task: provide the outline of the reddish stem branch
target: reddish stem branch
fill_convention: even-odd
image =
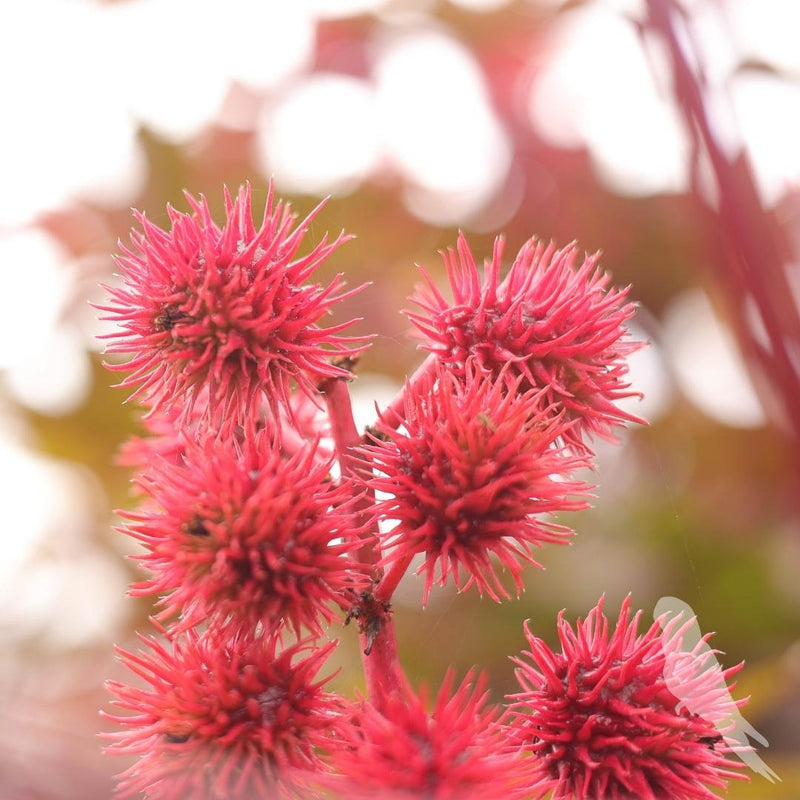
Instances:
[[[379,601],[389,601],[403,576],[405,575],[413,559],[413,555],[409,555],[405,557],[397,560],[383,576],[374,592],[375,599]]]
[[[428,379],[434,372],[438,358],[433,354],[429,354],[423,362],[406,382],[403,387],[384,410],[390,412],[386,416],[386,423],[392,425],[394,421],[403,419],[405,411],[405,398],[408,390],[416,386],[423,381]]]
[[[342,379],[331,379],[322,385],[338,459],[343,478],[354,476],[358,469],[359,459],[355,449],[363,442],[355,424],[350,396],[346,381]],[[359,552],[361,561],[374,567],[374,577],[376,582],[381,576],[377,566],[380,556],[377,525],[374,530],[367,533],[364,543]],[[368,511],[374,499],[366,494],[358,508],[361,513],[360,523],[368,523]]]
[[[355,424],[347,382],[343,379],[334,378],[325,382],[322,388],[329,416],[330,423],[337,454],[343,477],[351,476],[354,472],[356,462],[355,449],[362,441]]]
[[[773,219],[763,207],[749,162],[743,153],[734,163],[727,156],[714,135],[703,97],[703,78],[689,62],[685,52],[687,37],[679,37],[676,25],[684,12],[671,0],[648,0],[649,26],[658,33],[666,44],[671,58],[676,96],[697,152],[707,152],[719,191],[718,228],[727,244],[728,254],[718,259],[719,285],[729,296],[729,305],[736,318],[739,340],[751,364],[757,364],[783,403],[785,415],[798,441],[800,438],[800,377],[788,349],[789,340],[800,341],[800,316],[792,300],[784,270],[784,261],[777,243],[780,238]],[[746,298],[751,296],[763,321],[770,348],[763,348],[752,335],[746,316]]]
[[[373,638],[365,633],[360,634],[362,661],[369,698],[379,708],[387,698],[394,695],[401,695],[404,679],[398,656],[396,636],[393,621],[388,616],[384,621],[380,630]]]
[[[280,448],[284,455],[289,456],[294,455],[304,449],[308,445],[308,441],[303,437],[293,425],[289,424],[283,424],[280,428]]]
[[[362,629],[360,636],[363,666],[369,698],[379,707],[387,696],[400,692],[403,683],[394,627],[387,607],[387,611],[378,618],[373,629]],[[359,461],[355,450],[362,441],[355,424],[347,382],[341,378],[326,381],[322,388],[327,406],[334,441],[343,478],[354,476]],[[376,583],[383,577],[378,566],[380,555],[377,529],[368,533],[359,555],[361,561],[371,566]],[[374,498],[365,495],[359,509],[362,524],[368,520],[369,510]]]

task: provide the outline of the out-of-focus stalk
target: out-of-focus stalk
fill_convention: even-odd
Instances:
[[[744,151],[733,160],[725,152],[715,135],[704,97],[705,79],[689,49],[697,48],[686,21],[686,13],[675,0],[647,0],[646,28],[658,34],[665,44],[670,57],[675,98],[693,141],[695,156],[706,153],[718,190],[718,208],[712,219],[721,244],[721,252],[715,264],[719,289],[725,293],[745,359],[760,384],[765,379],[780,404],[781,418],[797,443],[800,439],[800,377],[796,357],[800,342],[800,316],[787,280],[784,256],[781,251],[781,234],[774,219],[760,200],[752,168]],[[768,344],[762,344],[754,334],[747,307],[748,297],[752,299],[762,321]]]

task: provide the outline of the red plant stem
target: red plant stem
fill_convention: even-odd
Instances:
[[[373,704],[379,707],[391,696],[402,696],[404,680],[398,654],[395,629],[391,616],[387,616],[377,634],[371,639],[367,633],[360,633],[362,661],[368,693]]]
[[[398,654],[395,631],[391,616],[387,615],[382,620],[378,631],[371,635],[365,631],[360,634],[362,662],[369,698],[379,707],[389,695],[402,693],[403,680]],[[333,379],[325,382],[323,389],[338,458],[343,478],[356,474],[358,460],[355,450],[362,441],[355,424],[350,396],[346,381],[342,379]],[[370,536],[359,552],[360,559],[365,563],[372,565],[375,582],[380,581],[382,575],[378,564],[380,553],[376,529]],[[366,513],[373,499],[366,495],[361,510]]]
[[[325,398],[337,455],[343,478],[354,476],[358,469],[359,459],[355,449],[363,442],[355,424],[350,396],[346,381],[342,379],[332,379],[323,383],[322,390]],[[359,552],[360,561],[374,566],[374,577],[376,581],[381,578],[381,574],[377,566],[380,556],[377,528],[368,534]],[[363,514],[361,522],[368,522],[366,514],[372,501],[371,497],[365,496],[359,505],[359,509]]]
[[[333,378],[325,382],[323,386],[324,397],[326,402],[332,433],[343,478],[354,475],[356,464],[355,448],[361,443],[361,437],[357,430],[352,411],[351,401],[346,381],[342,379]]]
[[[438,358],[433,354],[429,354],[423,362],[406,382],[404,386],[384,410],[389,412],[386,416],[385,422],[391,425],[398,423],[404,418],[405,406],[405,399],[407,390],[427,379],[433,374]]]
[[[413,558],[413,555],[409,555],[401,559],[398,559],[383,576],[373,594],[376,600],[381,601],[389,601],[398,585],[400,581],[407,571]]]
[[[282,425],[280,431],[280,443],[281,451],[287,456],[292,456],[307,446],[307,440],[291,425]]]
[[[773,219],[761,204],[752,170],[745,154],[733,161],[726,155],[714,134],[703,98],[703,78],[689,62],[685,50],[687,37],[679,38],[675,25],[685,12],[672,0],[648,0],[649,25],[666,43],[671,59],[676,97],[698,154],[706,151],[717,183],[719,196],[718,227],[728,251],[717,261],[720,288],[728,292],[729,305],[736,318],[739,341],[751,366],[756,364],[782,402],[786,419],[795,436],[795,441],[800,441],[800,376],[787,347],[787,340],[800,341],[800,316],[792,299],[778,242],[780,238]],[[752,297],[762,319],[769,342],[769,348],[762,347],[752,334],[746,315],[746,298]]]

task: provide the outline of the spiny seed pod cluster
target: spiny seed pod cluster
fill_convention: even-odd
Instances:
[[[591,489],[578,474],[593,464],[592,440],[635,418],[616,404],[632,394],[625,358],[640,346],[626,331],[635,307],[598,267],[597,257],[529,240],[504,275],[502,238],[481,273],[463,236],[444,256],[452,300],[428,277],[412,299],[421,310],[408,313],[429,355],[367,430],[356,429],[347,386],[367,338],[341,335],[355,320],[321,323],[346,296],[341,276],[326,285],[313,282],[315,270],[349,237],[324,238],[303,252],[303,240],[318,209],[301,222],[269,187],[261,224],[254,223],[252,189],[224,196],[225,220],[218,226],[204,197],[187,196],[188,213],[168,209],[168,231],[137,214],[140,226],[118,258],[122,278],[101,310],[118,327],[108,336],[111,365],[143,409],[143,433],[124,446],[119,461],[134,469],[138,509],[121,512],[123,532],[139,544],[134,558],[143,573],[130,592],[156,601],[155,632],[140,636],[140,651],[118,650],[136,681],[108,683],[114,705],[108,751],[136,758],[118,779],[118,796],[163,800],[266,800],[270,798],[497,800],[544,797],[705,799],[737,773],[719,730],[720,713],[693,713],[671,693],[670,674],[718,710],[719,687],[703,677],[703,653],[682,651],[679,625],[654,626],[642,634],[626,600],[613,633],[599,603],[575,629],[559,617],[560,652],[551,650],[525,626],[528,649],[515,659],[519,688],[502,705],[490,702],[487,676],[470,671],[459,684],[451,670],[436,693],[413,688],[400,667],[390,601],[401,578],[412,568],[422,575],[420,604],[436,585],[480,592],[499,602],[524,589],[527,568],[546,560],[546,546],[569,541],[572,531],[552,515],[587,507]],[[366,695],[349,697],[329,690],[332,626],[351,621],[360,633]]]

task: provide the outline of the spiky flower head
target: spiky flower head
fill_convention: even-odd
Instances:
[[[530,754],[531,783],[552,791],[554,800],[714,800],[717,796],[708,786],[724,787],[728,778],[740,776],[716,725],[719,713],[695,714],[689,708],[726,709],[721,694],[714,684],[718,676],[706,669],[706,659],[697,652],[676,656],[682,650],[674,638],[675,626],[663,631],[657,622],[640,636],[638,627],[640,612],[630,617],[630,597],[624,601],[614,631],[603,613],[603,600],[573,629],[561,613],[557,624],[561,650],[556,652],[524,626],[529,649],[511,660],[517,664],[516,676],[523,691],[509,696],[511,707],[510,739],[521,743]],[[685,688],[680,701],[671,690],[677,682]],[[726,680],[739,668],[734,668],[721,673]]]
[[[333,642],[311,648],[300,642],[280,651],[276,637],[228,636],[213,628],[203,633],[188,631],[166,642],[152,636],[138,636],[147,649],[134,653],[118,648],[123,663],[145,683],[134,687],[117,681],[108,681],[114,706],[128,713],[104,715],[122,729],[105,735],[111,753],[139,756],[139,760],[119,775],[118,797],[144,796],[148,800],[247,800],[262,797],[292,799],[300,798],[306,781],[324,768],[316,750],[338,723],[342,703],[322,688],[328,679],[318,680],[317,674],[337,643]]]
[[[113,304],[98,307],[121,329],[108,335],[110,354],[133,354],[129,361],[109,368],[131,372],[119,385],[136,388],[134,394],[154,408],[176,403],[188,412],[205,391],[208,397],[204,412],[215,425],[226,427],[250,420],[261,401],[287,406],[293,385],[311,394],[322,377],[345,377],[350,373],[331,362],[331,356],[348,352],[355,340],[337,335],[355,320],[323,329],[318,324],[336,302],[351,294],[341,292],[342,281],[339,275],[327,286],[305,282],[346,238],[343,234],[330,243],[324,238],[307,255],[297,256],[304,236],[319,207],[299,224],[289,205],[276,200],[270,184],[262,224],[256,229],[252,215],[250,185],[244,186],[234,198],[225,190],[226,222],[220,227],[213,220],[206,198],[185,194],[192,212],[182,213],[168,207],[171,230],[162,230],[137,211],[142,231],[131,233],[131,248],[122,246],[118,259],[123,285],[108,289]]]
[[[259,625],[268,630],[285,623],[297,633],[302,626],[317,634],[323,621],[335,619],[331,607],[346,590],[358,588],[361,574],[350,554],[359,544],[359,531],[351,511],[355,496],[347,483],[336,485],[330,480],[330,459],[320,459],[315,444],[305,443],[291,456],[284,455],[274,432],[266,428],[242,441],[209,437],[185,441],[182,461],[157,460],[138,482],[149,500],[139,512],[123,514],[131,522],[122,530],[142,543],[146,551],[136,557],[150,576],[133,587],[132,594],[159,594],[164,617],[180,616],[179,627],[189,627],[208,621],[246,631]]]
[[[569,455],[559,443],[567,428],[562,419],[541,410],[539,391],[510,392],[502,374],[497,380],[472,359],[465,365],[463,379],[438,364],[432,379],[407,384],[403,415],[388,410],[380,419],[373,443],[363,448],[370,476],[366,480],[370,489],[390,496],[375,505],[380,518],[397,523],[384,537],[382,565],[388,568],[423,553],[425,560],[419,571],[425,574],[424,602],[435,582],[444,586],[450,578],[462,591],[473,585],[496,601],[509,596],[496,571],[497,565],[508,570],[518,593],[523,587],[521,575],[524,564],[538,565],[531,552],[547,542],[564,543],[573,531],[542,517],[554,512],[585,508],[586,485],[567,476],[586,463],[584,457]]]
[[[541,389],[540,405],[576,424],[564,431],[569,441],[581,448],[588,434],[609,437],[611,427],[627,421],[642,421],[614,405],[618,400],[635,395],[626,381],[626,357],[642,345],[627,338],[626,322],[634,315],[634,305],[625,301],[628,290],[610,288],[608,276],[598,266],[598,254],[587,256],[577,268],[578,252],[574,243],[558,251],[552,243],[546,247],[532,238],[523,245],[504,280],[499,279],[504,245],[502,237],[496,238],[492,258],[485,263],[482,278],[463,233],[459,236],[456,248],[442,253],[453,296],[452,303],[439,292],[430,276],[423,270],[426,286],[419,288],[412,300],[423,312],[405,312],[424,337],[425,347],[456,372],[462,372],[470,356],[498,376],[503,370],[510,381],[522,376],[521,390]]]
[[[177,464],[183,463],[187,443],[208,435],[208,429],[204,424],[205,398],[201,398],[189,414],[179,408],[166,407],[144,415],[140,421],[144,435],[134,435],[122,444],[117,455],[116,463],[137,472],[147,472],[155,461],[166,459]],[[276,420],[268,407],[261,408],[259,417],[246,428],[239,426],[227,433],[241,443],[245,437],[268,426],[280,430],[280,446],[283,453],[293,454],[307,444],[314,446],[317,459],[330,462],[334,455],[329,420],[320,407],[304,393],[292,393],[288,410],[280,409]]]
[[[418,694],[407,686],[404,695],[387,696],[379,707],[365,700],[349,725],[341,729],[342,744],[331,752],[331,765],[339,777],[330,783],[338,800],[510,800],[523,796],[524,763],[506,747],[502,729],[497,724],[499,710],[488,704],[485,679],[471,673],[454,689],[454,673],[449,671],[431,707],[425,688]]]

